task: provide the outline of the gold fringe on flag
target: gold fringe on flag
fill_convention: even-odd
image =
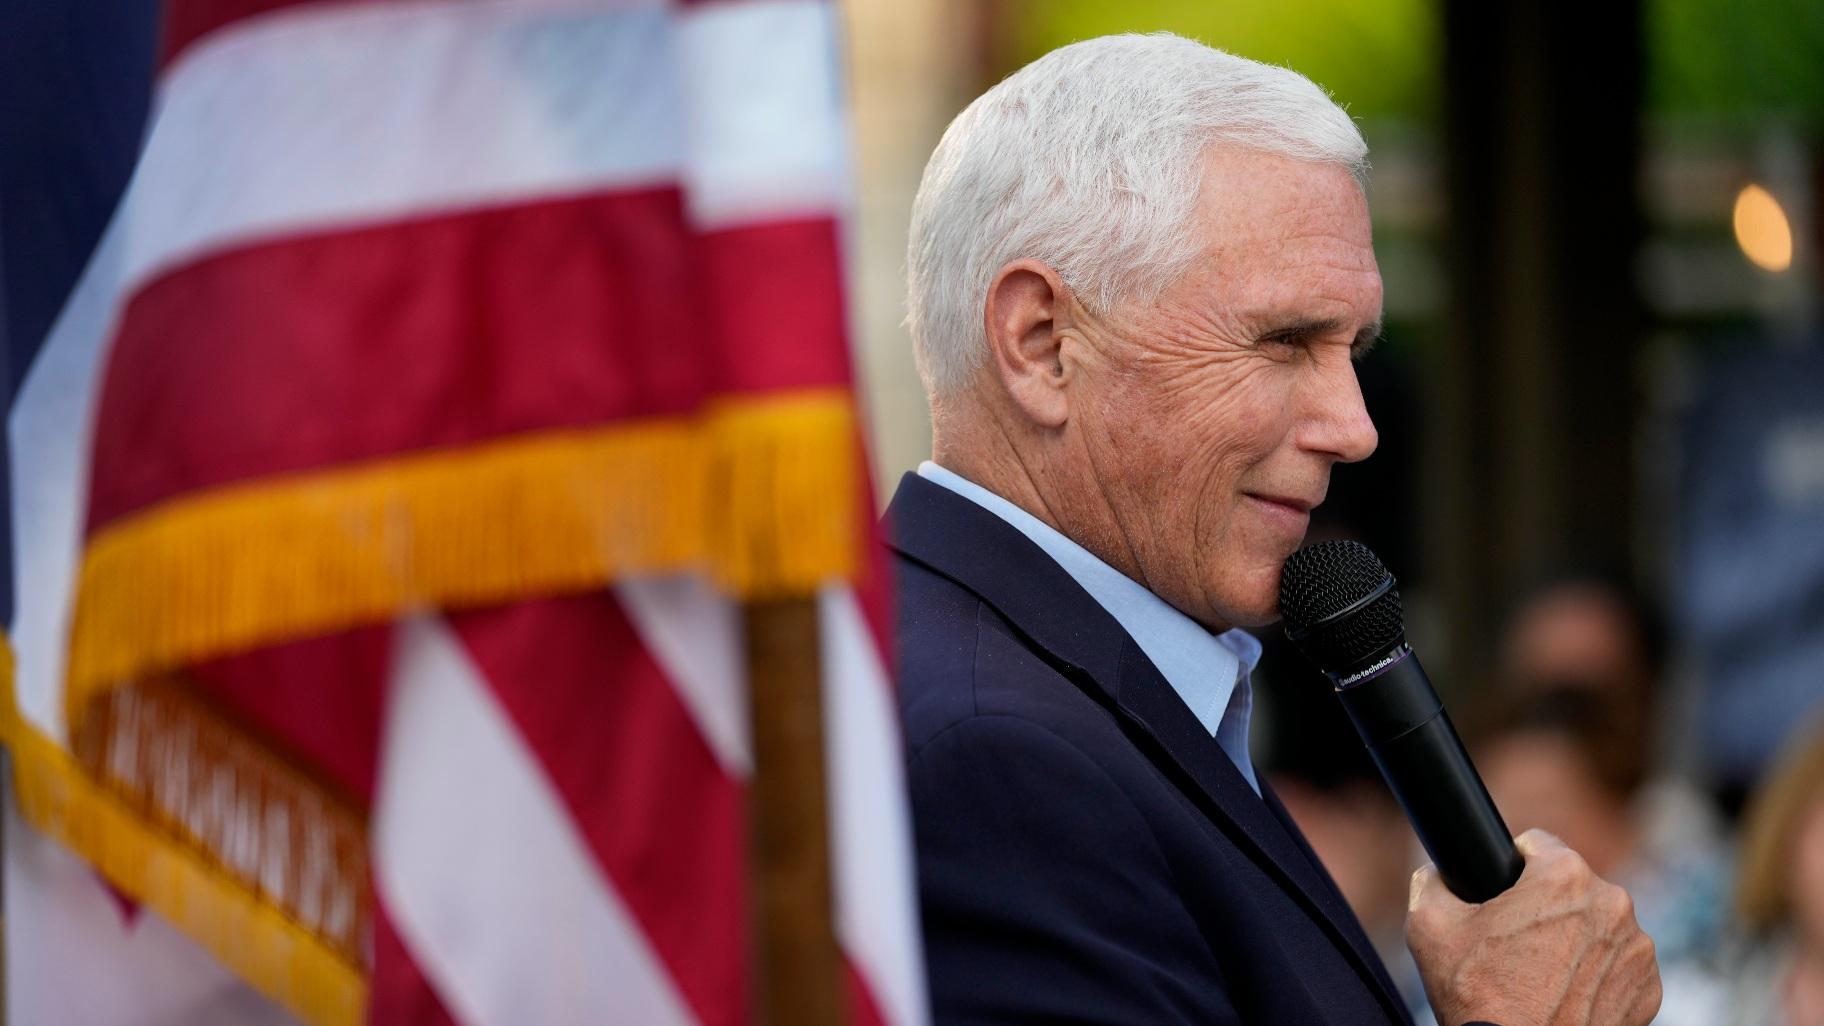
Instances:
[[[700,570],[731,592],[746,599],[810,593],[822,583],[855,575],[863,545],[857,424],[849,392],[833,389],[718,402],[701,417],[640,420],[586,429],[539,432],[490,442],[230,485],[173,499],[104,527],[91,541],[82,563],[65,706],[74,735],[95,697],[117,686],[212,657],[386,620],[409,608],[474,606],[601,586],[623,575]]]
[[[114,781],[104,784],[71,754],[19,715],[14,696],[9,648],[0,680],[0,737],[11,753],[15,792],[23,818],[37,830],[80,855],[124,894],[154,910],[249,983],[311,1026],[356,1026],[364,1021],[367,991],[366,975],[347,948],[347,941],[366,927],[349,921],[340,944],[327,940],[322,922],[307,925],[275,897],[289,886],[293,896],[342,925],[338,917],[366,906],[365,896],[349,895],[356,903],[338,910],[332,884],[321,884],[266,852],[269,889],[249,884],[246,874],[210,854],[200,837],[185,837],[169,818],[147,815],[146,798]],[[249,821],[219,818],[194,809],[188,819],[201,832],[231,831],[251,841]],[[112,721],[137,733],[147,722],[132,713],[118,719],[105,713],[95,718],[96,724]],[[101,753],[130,774],[139,758],[157,758],[155,752],[122,762],[119,749],[105,746]],[[344,881],[360,888],[364,867],[338,867]],[[207,745],[194,769],[207,774],[222,767],[209,761]],[[220,832],[214,839],[233,850],[237,843]],[[330,816],[331,821],[349,825],[346,812]],[[181,732],[166,745],[184,741]],[[258,847],[241,849],[258,857]],[[111,728],[119,741],[127,735]]]

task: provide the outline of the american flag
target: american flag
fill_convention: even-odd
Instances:
[[[13,697],[0,703],[11,773],[5,846],[8,1021],[15,1025],[283,1022],[404,1024],[745,1023],[753,1006],[746,788],[753,766],[739,599],[813,595],[819,625],[835,910],[850,1022],[921,1026],[926,1020],[897,729],[845,323],[841,259],[849,183],[836,12],[825,0],[352,0],[168,0],[157,20],[141,5],[43,12],[14,39],[15,79],[45,64],[42,87],[10,107],[5,139],[46,132],[0,162],[7,349],[16,383],[8,424],[13,552]],[[134,118],[133,96],[96,95],[139,63],[151,79],[143,128],[108,135],[80,114]],[[133,154],[130,177],[69,156],[69,139]],[[60,282],[53,235],[85,250]]]

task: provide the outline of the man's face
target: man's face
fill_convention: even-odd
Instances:
[[[1302,543],[1311,509],[1325,497],[1331,466],[1368,457],[1378,440],[1362,401],[1351,355],[1378,333],[1382,294],[1365,197],[1347,170],[1244,151],[1209,151],[1197,217],[1187,230],[1199,232],[1204,252],[1184,277],[1154,303],[1128,305],[1080,321],[1082,377],[1071,393],[1082,449],[1114,520],[1114,534],[1091,546],[1131,557],[1120,562],[1151,590],[1211,628],[1263,625],[1277,619],[1277,592],[1282,563]]]

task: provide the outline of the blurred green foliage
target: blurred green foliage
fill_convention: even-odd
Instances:
[[[1081,39],[1116,32],[1173,31],[1251,58],[1291,67],[1325,86],[1359,118],[1428,119],[1436,113],[1440,64],[1439,0],[1005,0],[1002,10],[1005,53],[995,55],[1003,69],[1011,71],[1053,48]],[[1644,0],[1643,20],[1647,46],[1647,107],[1655,115],[1749,121],[1770,116],[1824,125],[1824,0]]]
[[[1723,120],[1749,119],[1772,115],[1824,126],[1824,0],[1648,0],[1646,16],[1649,49],[1648,110],[1659,115],[1714,117]]]
[[[1145,2],[1110,2],[1106,0],[1009,0],[1005,8],[1005,41],[1011,52],[996,56],[1009,72],[1060,45],[1109,33],[1171,31],[1247,57],[1292,68],[1326,87],[1355,116],[1361,118],[1409,118],[1430,116],[1437,91],[1438,45],[1436,20],[1431,0],[1308,0],[1304,3],[1267,0],[1149,0]]]

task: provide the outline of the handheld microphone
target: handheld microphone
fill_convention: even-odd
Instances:
[[[1416,656],[1405,640],[1400,600],[1394,577],[1367,546],[1347,540],[1322,542],[1295,552],[1281,571],[1280,603],[1287,636],[1332,680],[1341,703],[1449,890],[1468,903],[1482,903],[1509,889],[1522,873],[1523,859]]]

